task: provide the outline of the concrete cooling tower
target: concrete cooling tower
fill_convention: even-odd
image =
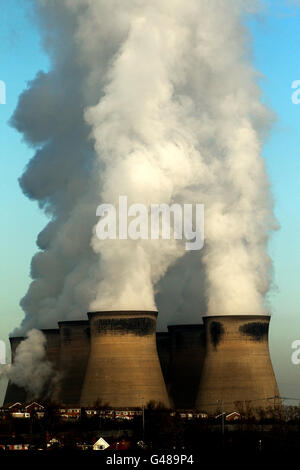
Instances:
[[[59,351],[60,347],[59,336],[59,329],[45,329],[41,330],[46,337],[47,342],[46,345],[46,359],[50,361],[53,365],[54,369],[58,369]],[[9,381],[4,401],[4,405],[5,405],[17,402],[25,403],[27,399],[27,393],[25,389]],[[26,338],[24,337],[10,337],[12,364],[14,361],[16,350],[19,344]],[[43,399],[49,396],[48,386],[46,386],[44,391],[41,397],[37,397],[35,398]]]
[[[279,397],[278,389],[270,358],[268,344],[268,336],[270,316],[211,316],[203,318],[206,334],[206,353],[196,405],[197,409],[213,413],[219,410],[231,411],[240,406],[246,405],[256,408],[266,408],[281,402],[273,397]]]
[[[168,389],[169,377],[170,354],[170,340],[169,333],[167,332],[157,332],[156,335],[156,340],[158,355],[163,375],[167,387]]]
[[[60,380],[58,388],[54,396],[54,400],[66,405],[78,405],[88,360],[90,344],[89,322],[87,321],[65,321],[59,322],[60,340],[60,353],[59,364]]]
[[[57,371],[59,367],[60,347],[60,340],[59,329],[43,329],[40,331],[45,335],[46,339],[46,360],[51,362],[54,371]],[[55,391],[50,388],[48,382],[44,388],[40,396],[34,398],[41,400],[48,399],[52,399],[52,395]]]
[[[159,402],[168,407],[169,401],[158,357],[156,343],[156,326],[157,312],[147,311],[110,311],[89,313],[91,340],[89,361],[81,397],[81,406],[92,405],[98,400],[113,407],[140,407],[150,401]]]
[[[180,409],[194,408],[198,391],[205,353],[205,335],[204,326],[200,324],[192,325],[174,325],[168,326],[171,346],[170,351],[169,382],[170,384],[169,391],[171,398],[174,403],[175,408]]]
[[[46,359],[51,362],[53,366],[56,371],[58,369],[60,353],[60,340],[59,329],[42,329],[41,331],[45,336],[47,341],[46,344]]]
[[[4,399],[4,403],[3,403],[5,406],[11,404],[18,402],[23,403],[26,399],[26,393],[25,389],[9,381],[8,384],[5,397]],[[10,340],[11,352],[11,361],[13,364],[14,360],[17,346],[26,338],[22,337],[10,337],[9,340]]]

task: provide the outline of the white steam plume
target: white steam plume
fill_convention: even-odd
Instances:
[[[1,367],[1,375],[5,375],[10,381],[26,390],[28,399],[35,398],[45,397],[50,394],[52,389],[55,385],[58,377],[54,370],[52,365],[46,358],[46,338],[42,332],[33,328],[27,333],[27,338],[18,345],[15,352],[13,364]],[[47,390],[45,390],[45,384],[47,384]]]
[[[266,310],[264,297],[269,288],[271,263],[267,251],[268,234],[275,227],[269,190],[261,149],[265,133],[270,123],[270,114],[262,104],[255,70],[251,66],[248,34],[242,23],[244,13],[256,10],[258,2],[246,0],[150,0],[56,0],[52,1],[36,0],[37,17],[40,22],[44,45],[51,58],[51,72],[38,74],[22,95],[12,120],[13,124],[37,150],[20,181],[23,191],[45,210],[52,220],[38,237],[39,252],[32,260],[32,283],[22,303],[26,315],[22,328],[56,326],[56,320],[85,318],[86,309],[119,308],[155,309],[155,292],[162,291],[157,298],[167,313],[164,323],[192,312],[191,321],[200,321],[199,314],[263,314]],[[205,204],[205,247],[203,251],[185,255],[178,243],[162,241],[99,241],[92,233],[97,221],[96,208],[101,202],[116,203],[120,194],[127,195],[129,204],[139,202],[147,204],[180,202]],[[174,318],[174,300],[177,306]]]

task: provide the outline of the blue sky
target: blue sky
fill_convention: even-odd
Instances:
[[[36,249],[35,241],[38,233],[45,224],[45,217],[38,209],[35,203],[28,200],[22,193],[18,184],[18,179],[31,156],[32,150],[23,143],[20,135],[8,125],[8,121],[17,103],[18,97],[29,80],[33,78],[39,69],[47,70],[48,64],[47,58],[42,51],[39,44],[39,35],[32,22],[27,2],[22,2],[22,7],[19,1],[15,0],[6,1],[0,0],[1,12],[0,45],[0,79],[6,83],[6,105],[0,104],[0,209],[1,219],[0,242],[0,339],[7,341],[9,333],[19,323],[23,316],[22,311],[18,304],[27,289],[30,279],[29,275],[31,258]]]
[[[300,160],[299,155],[300,105],[293,104],[291,100],[292,90],[291,85],[294,80],[300,80],[299,44],[300,40],[300,8],[292,5],[296,1],[272,0],[266,10],[249,24],[253,37],[253,55],[254,65],[262,74],[260,81],[264,101],[275,111],[277,118],[263,152],[266,161],[275,203],[275,212],[281,228],[273,237],[270,244],[270,252],[274,261],[274,287],[269,296],[272,314],[270,342],[272,358],[282,396],[300,397],[300,366],[291,365],[291,342],[300,338],[300,250],[298,245],[300,228]],[[31,17],[29,3],[16,0],[0,0],[1,12],[0,51],[0,79],[6,83],[7,88],[6,105],[0,105],[0,205],[1,220],[0,241],[0,339],[7,340],[9,332],[18,325],[22,317],[19,301],[26,291],[29,283],[30,260],[36,250],[35,241],[38,233],[45,224],[45,217],[38,209],[36,203],[29,201],[20,190],[17,180],[34,151],[26,146],[17,132],[9,127],[7,123],[16,105],[18,96],[39,70],[48,70],[48,61],[39,44],[39,35]]]

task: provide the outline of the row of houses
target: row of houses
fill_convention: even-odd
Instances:
[[[30,418],[34,413],[37,418],[43,418],[45,410],[44,406],[34,401],[27,404],[22,404],[19,402],[14,403],[8,406],[0,408],[0,417],[3,419],[8,415],[14,418]]]
[[[31,418],[33,414],[37,418],[43,418],[45,414],[45,407],[41,404],[35,401],[27,404],[23,404],[19,402],[14,403],[8,406],[0,408],[0,417],[3,418],[8,415],[14,418],[20,418],[27,419]],[[129,420],[142,415],[142,410],[101,410],[94,408],[84,408],[87,417],[90,418],[97,415],[109,419],[125,419]],[[57,415],[59,415],[62,420],[78,420],[82,415],[83,409],[75,407],[58,407],[56,410]]]
[[[127,450],[131,447],[131,442],[124,439],[119,441],[115,441],[110,445],[103,437],[99,437],[95,442],[91,443],[76,443],[76,449],[85,451],[92,450],[97,451],[112,450]],[[64,446],[63,442],[59,439],[54,437],[50,439],[47,443],[45,448],[36,447],[28,443],[0,443],[0,451],[12,451],[47,450],[53,450],[62,449]],[[136,445],[141,448],[140,442]]]
[[[9,406],[0,408],[0,418],[9,415],[14,418],[30,419],[33,415],[38,419],[43,418],[45,414],[45,407],[41,404],[35,401],[25,404],[17,402]],[[141,416],[144,412],[141,410],[106,410],[94,408],[84,408],[84,412],[89,419],[95,416],[99,416],[108,419],[113,419],[132,420],[137,416]],[[71,420],[78,420],[82,415],[83,409],[79,407],[59,407],[55,410],[63,421]],[[182,419],[188,420],[197,419],[208,419],[208,414],[190,411],[170,412],[171,416],[177,416]],[[240,419],[240,414],[236,411],[229,414],[224,414],[225,421],[235,421]],[[223,415],[219,415],[214,418],[219,419]]]

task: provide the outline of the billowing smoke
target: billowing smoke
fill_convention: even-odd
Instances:
[[[201,314],[262,314],[266,312],[265,295],[269,288],[271,263],[267,251],[268,237],[274,226],[269,188],[261,152],[263,141],[270,122],[270,113],[261,102],[258,75],[251,65],[250,38],[243,24],[244,15],[257,11],[257,2],[246,0],[150,0],[52,0],[36,0],[35,6],[45,48],[52,62],[49,73],[40,72],[21,95],[12,122],[36,152],[19,181],[24,193],[39,204],[51,220],[36,239],[40,250],[32,260],[31,273],[33,281],[21,304],[25,312],[22,330],[56,326],[57,320],[83,318],[87,309],[154,309],[158,300],[164,323],[176,320],[200,321]],[[126,195],[129,203],[205,203],[205,246],[202,251],[185,254],[183,246],[175,241],[153,240],[100,240],[95,236],[96,208],[102,202],[116,204],[120,195]]]
[[[42,332],[33,328],[27,335],[27,338],[18,345],[16,349],[13,364],[1,367],[1,375],[5,375],[11,382],[25,389],[27,393],[28,398],[35,398],[50,395],[58,380],[58,375],[54,370],[52,365],[46,358],[46,338]],[[45,390],[45,384],[47,384],[47,390]]]

